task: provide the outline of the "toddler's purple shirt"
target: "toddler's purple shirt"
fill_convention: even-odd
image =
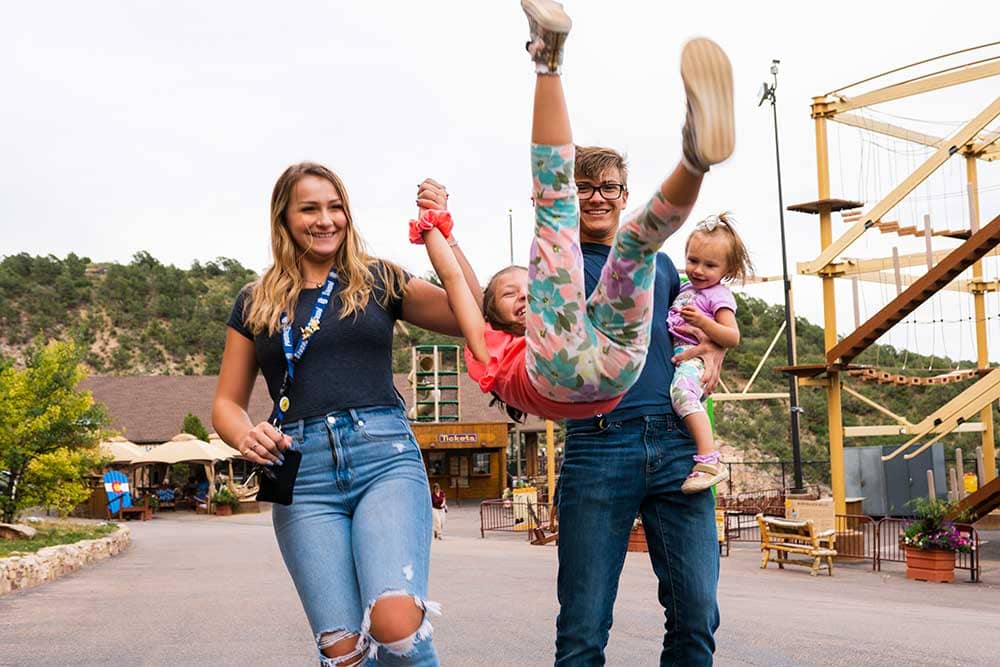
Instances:
[[[717,311],[722,308],[731,309],[735,314],[736,308],[735,299],[730,289],[721,283],[702,290],[696,290],[690,282],[685,282],[681,287],[668,312],[667,322],[669,331],[675,340],[675,345],[683,343],[694,345],[699,344],[697,339],[677,331],[677,327],[684,327],[686,323],[680,313],[681,309],[688,304],[693,305],[710,317],[714,318]]]

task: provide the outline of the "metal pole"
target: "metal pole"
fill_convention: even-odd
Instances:
[[[546,433],[547,437],[546,456],[547,491],[550,514],[554,496],[556,482],[555,477],[555,451],[554,422],[551,420],[546,420]]]
[[[508,209],[509,238],[510,264],[513,265],[514,263],[513,236],[513,228],[512,209]]]
[[[772,106],[774,130],[780,228],[783,276],[785,315],[785,329],[787,362],[790,367],[796,365],[794,346],[794,328],[792,308],[791,283],[788,272],[782,184],[780,160],[779,137],[776,104],[776,96],[778,61],[773,59],[771,69],[773,83],[766,95]],[[791,440],[792,447],[794,480],[793,492],[803,492],[803,485],[801,450],[799,432],[799,414],[801,410],[798,403],[797,378],[789,373],[788,381],[790,402]]]

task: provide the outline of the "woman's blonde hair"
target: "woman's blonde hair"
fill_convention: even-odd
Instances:
[[[332,184],[341,200],[346,220],[345,237],[333,257],[341,288],[339,295],[342,305],[340,319],[365,310],[375,285],[373,269],[378,272],[383,287],[375,299],[385,309],[391,301],[402,297],[406,281],[404,270],[392,263],[369,255],[364,244],[353,223],[346,189],[341,179],[334,172],[322,165],[310,161],[289,166],[277,180],[272,193],[270,212],[270,223],[273,263],[259,280],[250,285],[250,297],[244,310],[247,327],[255,334],[265,332],[271,336],[279,330],[281,313],[293,313],[304,284],[300,264],[305,252],[296,246],[287,224],[286,214],[295,184],[304,177],[311,175],[327,180]]]
[[[726,211],[716,215],[709,216],[697,224],[689,236],[685,247],[686,251],[692,237],[696,234],[701,234],[707,237],[716,237],[725,239],[728,245],[727,260],[727,270],[723,277],[723,281],[734,281],[742,284],[752,277],[755,270],[749,253],[743,241],[734,226],[735,220],[731,212]]]

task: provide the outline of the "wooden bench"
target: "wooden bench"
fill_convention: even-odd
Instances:
[[[760,548],[763,553],[761,568],[765,569],[773,551],[775,552],[775,561],[782,570],[785,563],[791,563],[810,567],[810,574],[815,577],[825,558],[829,575],[832,577],[833,557],[837,555],[835,548],[835,530],[816,532],[812,520],[796,520],[767,516],[758,513],[756,518],[760,528],[761,540]],[[804,559],[791,559],[788,554],[800,554],[808,557]]]

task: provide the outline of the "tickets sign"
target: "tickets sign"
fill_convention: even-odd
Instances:
[[[477,444],[479,440],[477,433],[449,433],[447,434],[437,434],[437,441],[442,444]]]

